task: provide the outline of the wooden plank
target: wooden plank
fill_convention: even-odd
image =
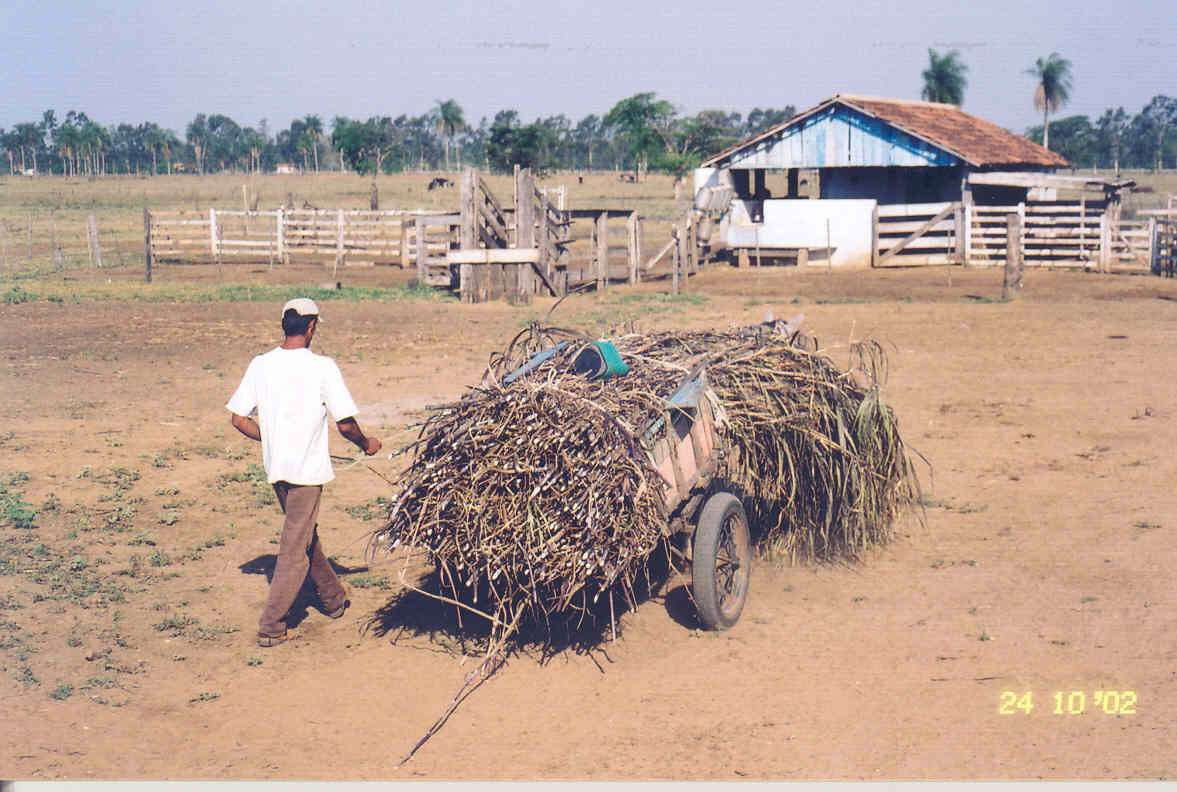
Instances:
[[[938,215],[945,209],[953,205],[952,203],[938,202],[940,203],[877,205],[878,214],[880,218],[922,216]]]
[[[885,235],[904,235],[926,226],[926,221],[904,221],[900,222],[886,221],[880,221],[878,228],[879,233]],[[955,221],[953,217],[948,217],[930,229],[927,233],[953,233]]]
[[[904,252],[911,250],[943,249],[950,250],[954,249],[954,240],[952,236],[946,235],[929,237],[925,236],[911,241],[897,254],[891,254],[902,256]],[[884,245],[881,251],[885,257],[887,251],[886,246],[889,240],[883,239],[880,244]]]
[[[644,271],[649,271],[671,251],[675,244],[675,240],[672,237],[656,254],[647,261],[643,267]]]
[[[540,259],[540,252],[538,248],[488,248],[486,249],[465,249],[449,251],[446,255],[446,261],[450,264],[469,264],[473,265],[534,263],[538,263]]]

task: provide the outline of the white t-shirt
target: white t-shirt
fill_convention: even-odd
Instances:
[[[355,416],[357,409],[335,361],[304,348],[289,350],[280,347],[255,357],[251,362],[238,388],[226,406],[233,413],[247,418],[256,407],[262,440],[263,461],[269,483],[283,481],[298,485],[322,485],[334,478],[328,450],[328,410],[336,421]]]

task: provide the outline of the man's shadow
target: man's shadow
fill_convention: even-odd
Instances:
[[[309,608],[313,607],[321,612],[326,613],[324,605],[316,593],[313,583],[308,575],[287,615],[286,622],[288,628],[294,628],[307,617]],[[253,574],[264,575],[268,584],[272,582],[277,556],[273,554],[265,554],[257,557],[239,566],[240,571],[244,574]],[[368,571],[368,566],[348,567],[340,564],[330,557],[328,561],[336,575],[341,577],[355,573]]]

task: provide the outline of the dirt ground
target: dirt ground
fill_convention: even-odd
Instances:
[[[0,778],[674,779],[1171,778],[1177,774],[1177,593],[1177,456],[1177,283],[1152,278],[1030,272],[1021,301],[999,304],[1000,272],[929,270],[860,273],[721,270],[690,280],[688,298],[664,299],[662,283],[569,299],[555,321],[596,330],[619,320],[650,328],[724,325],[802,313],[837,361],[850,341],[873,335],[890,350],[889,396],[905,436],[932,464],[921,465],[927,525],[906,518],[896,541],[854,566],[790,567],[762,560],[741,622],[728,633],[698,633],[680,591],[647,602],[623,618],[621,639],[589,653],[515,656],[405,768],[395,762],[440,713],[473,665],[453,636],[423,620],[405,626],[381,610],[398,594],[403,558],[364,554],[388,485],[363,465],[342,468],[326,492],[319,533],[352,590],[353,607],[336,623],[305,598],[288,644],[261,650],[252,640],[282,519],[256,469],[260,450],[232,430],[223,406],[251,356],[277,343],[279,302],[174,303],[108,299],[0,305],[1,486],[0,625]],[[328,303],[317,350],[336,357],[361,408],[360,420],[394,446],[427,404],[454,397],[477,378],[491,351],[552,303],[521,309],[412,300]],[[355,456],[338,436],[332,453]]]

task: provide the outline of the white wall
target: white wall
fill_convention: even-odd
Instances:
[[[748,205],[754,203],[737,199],[732,201],[731,209],[721,225],[720,235],[728,248],[794,249],[805,248],[815,251],[810,262],[826,264],[824,253],[827,247],[827,220],[829,233],[829,244],[833,247],[832,265],[848,267],[870,267],[873,240],[873,214],[877,201],[858,199],[841,200],[771,199],[763,201],[763,223],[752,223]]]

